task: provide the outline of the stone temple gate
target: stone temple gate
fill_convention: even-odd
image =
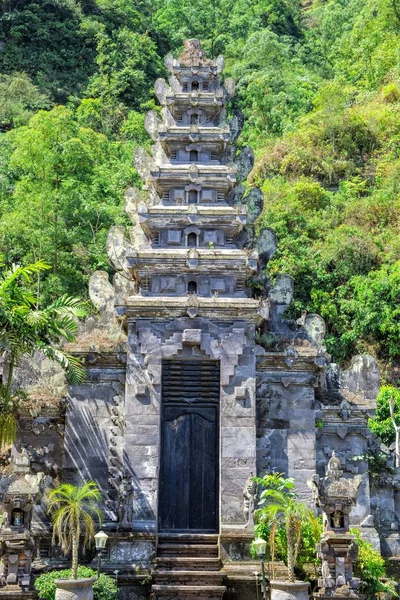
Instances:
[[[238,154],[233,144],[240,130],[240,114],[228,119],[226,104],[235,93],[234,81],[227,79],[221,84],[224,59],[208,60],[197,40],[188,40],[180,59],[166,58],[170,83],[158,79],[155,90],[162,109],[148,113],[145,125],[154,143],[152,155],[138,148],[134,161],[143,181],[142,189],[129,189],[126,195],[126,210],[133,223],[127,238],[122,227],[111,228],[107,251],[116,271],[112,286],[106,273],[95,272],[90,281],[90,296],[99,309],[99,318],[89,319],[74,351],[84,359],[88,381],[70,389],[66,413],[60,407],[22,417],[19,437],[12,456],[14,469],[2,479],[0,500],[7,517],[0,530],[3,558],[3,581],[28,590],[31,575],[63,563],[61,555],[50,543],[51,532],[39,493],[55,479],[79,483],[83,479],[95,479],[104,495],[105,528],[110,538],[103,569],[118,576],[124,599],[167,598],[254,598],[254,564],[248,552],[253,533],[254,486],[251,477],[273,469],[293,477],[304,501],[312,500],[306,481],[316,473],[324,474],[327,462],[335,449],[347,477],[360,476],[358,499],[351,516],[368,538],[390,555],[399,547],[396,515],[397,487],[390,481],[384,493],[371,489],[366,456],[370,438],[367,423],[379,386],[379,372],[372,356],[356,356],[346,372],[331,363],[324,346],[325,325],[319,316],[303,314],[296,323],[283,317],[293,295],[293,279],[280,274],[272,287],[265,269],[276,248],[275,234],[266,228],[256,238],[253,225],[262,208],[262,192],[242,185],[253,165],[251,150],[244,148]]]

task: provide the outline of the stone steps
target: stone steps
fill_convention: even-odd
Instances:
[[[153,573],[153,578],[156,584],[161,585],[165,585],[166,583],[170,583],[174,585],[209,585],[218,586],[222,584],[225,575],[219,571],[185,571],[181,570],[176,571],[168,570],[165,571],[159,570]]]
[[[169,556],[173,556],[180,557],[178,556],[194,557],[198,556],[199,548],[199,544],[187,543],[163,543],[158,545],[158,554],[160,557]],[[201,544],[201,554],[205,557],[209,557],[218,558],[218,545]]]
[[[155,562],[157,569],[184,570],[188,571],[193,570],[220,570],[220,562],[219,558],[206,557],[206,558],[195,556],[157,556]]]
[[[165,543],[184,544],[209,545],[210,544],[218,545],[218,540],[219,536],[216,534],[202,534],[180,533],[172,534],[167,533],[163,534],[159,534],[158,539],[158,544],[161,545]]]
[[[189,534],[163,534],[158,537],[157,554],[155,561],[155,567],[152,574],[153,578],[152,592],[157,599],[170,600],[221,600],[226,590],[225,586],[222,585],[225,575],[221,570],[221,563],[219,557],[219,536],[212,534]]]
[[[166,600],[184,600],[192,598],[196,598],[196,600],[220,600],[223,596],[227,588],[223,586],[185,586],[163,585],[152,585],[152,592],[156,594],[156,598],[162,598]]]

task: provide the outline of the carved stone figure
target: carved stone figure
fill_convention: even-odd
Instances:
[[[254,476],[252,472],[248,476],[243,492],[244,502],[244,519],[246,523],[246,528],[252,528],[254,525],[254,512],[257,501],[258,489],[257,484],[254,480]]]
[[[359,582],[353,575],[353,563],[357,558],[358,549],[353,537],[348,533],[349,525],[349,516],[351,509],[356,503],[358,489],[361,482],[361,475],[350,479],[343,477],[340,460],[333,452],[327,466],[326,475],[323,479],[316,475],[308,482],[314,494],[315,503],[323,510],[324,531],[320,543],[317,547],[317,553],[322,562],[321,577],[318,582],[320,590],[315,594],[316,599],[328,596],[337,597],[360,597],[357,591]]]
[[[129,475],[125,474],[119,485],[118,490],[118,521],[120,525],[124,528],[128,528],[132,526],[133,512],[133,500],[134,490],[131,477]]]

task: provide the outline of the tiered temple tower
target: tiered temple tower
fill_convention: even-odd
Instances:
[[[230,205],[229,195],[235,183],[236,168],[228,162],[229,127],[226,121],[225,103],[230,94],[220,84],[223,60],[208,61],[197,40],[189,40],[180,59],[165,61],[171,74],[168,86],[163,80],[156,83],[157,95],[163,107],[161,122],[153,111],[147,117],[147,129],[154,139],[153,162],[140,150],[136,156],[136,164],[145,181],[144,190],[131,200],[136,204],[139,223],[145,235],[127,249],[127,266],[134,274],[136,290],[117,309],[128,323],[130,351],[127,358],[126,405],[127,423],[123,469],[134,473],[134,493],[137,501],[133,527],[162,532],[244,533],[245,525],[241,495],[249,473],[256,469],[255,418],[255,368],[254,337],[255,325],[260,319],[260,301],[251,298],[245,282],[257,269],[257,255],[244,248],[246,217],[246,207]]]
[[[260,301],[252,298],[245,282],[257,271],[257,254],[245,248],[246,206],[232,206],[230,195],[235,184],[236,169],[229,160],[230,129],[226,119],[225,103],[234,90],[233,81],[223,88],[220,78],[224,60],[209,61],[197,40],[189,40],[179,60],[166,59],[170,74],[169,85],[160,79],[156,84],[156,93],[163,108],[161,121],[153,111],[147,115],[146,126],[155,143],[152,163],[142,149],[136,153],[136,165],[144,180],[144,191],[131,196],[144,236],[139,234],[126,253],[127,269],[134,275],[135,293],[126,298],[117,311],[127,320],[129,344],[125,402],[126,426],[122,470],[133,475],[135,506],[133,521],[134,530],[159,533],[159,553],[153,590],[159,597],[183,597],[182,577],[175,573],[166,578],[165,571],[170,565],[187,570],[196,560],[216,571],[218,567],[218,547],[203,549],[216,543],[218,534],[251,536],[243,507],[243,492],[250,472],[256,473],[255,381],[256,373],[254,345],[255,326],[260,320]],[[221,597],[225,589],[208,572],[201,582],[193,573],[185,583],[197,593],[209,583],[204,598]],[[190,554],[182,556],[182,542]],[[166,545],[168,557],[162,551]]]
[[[367,423],[379,386],[379,371],[372,356],[358,355],[344,372],[331,362],[324,346],[325,325],[320,316],[303,314],[297,322],[285,319],[285,311],[293,298],[293,278],[279,273],[272,288],[264,268],[276,249],[275,234],[266,227],[255,238],[251,227],[262,206],[261,192],[253,187],[246,196],[242,183],[251,168],[251,150],[244,149],[237,160],[232,142],[238,131],[229,128],[225,105],[234,92],[233,80],[220,81],[224,59],[208,60],[197,40],[188,40],[180,59],[166,58],[170,82],[156,81],[156,93],[162,108],[147,115],[146,127],[154,142],[151,154],[138,148],[134,161],[143,181],[142,189],[128,189],[125,208],[132,221],[128,239],[124,228],[112,227],[108,240],[108,253],[116,271],[112,286],[107,273],[98,271],[92,275],[88,291],[100,314],[89,318],[75,346],[69,349],[83,359],[88,377],[83,384],[70,387],[67,402],[61,397],[39,415],[22,415],[11,468],[1,477],[0,512],[7,516],[0,528],[0,554],[4,568],[0,575],[0,597],[11,597],[2,583],[19,587],[21,598],[29,598],[32,574],[66,564],[51,541],[51,529],[43,504],[43,488],[54,481],[95,480],[104,495],[104,527],[110,537],[103,568],[118,578],[123,600],[145,600],[157,598],[210,600],[224,597],[234,600],[254,599],[256,563],[250,557],[256,489],[251,476],[273,470],[292,476],[303,501],[312,501],[307,481],[317,472],[322,475],[334,449],[340,458],[345,480],[357,475],[358,495],[350,518],[375,545],[380,545],[374,522],[383,518],[384,543],[394,555],[400,545],[396,512],[400,493],[381,489],[371,498],[367,459],[352,460],[367,455],[370,439]],[[54,376],[44,365],[38,381]],[[23,482],[18,471],[19,456],[24,460]]]

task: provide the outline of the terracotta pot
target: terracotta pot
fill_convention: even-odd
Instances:
[[[81,578],[83,579],[59,579],[55,581],[57,588],[55,598],[55,600],[93,600],[93,585],[96,579]]]
[[[276,581],[274,580],[270,582],[271,586],[271,600],[309,600],[309,583],[300,581],[292,583],[287,581]]]

